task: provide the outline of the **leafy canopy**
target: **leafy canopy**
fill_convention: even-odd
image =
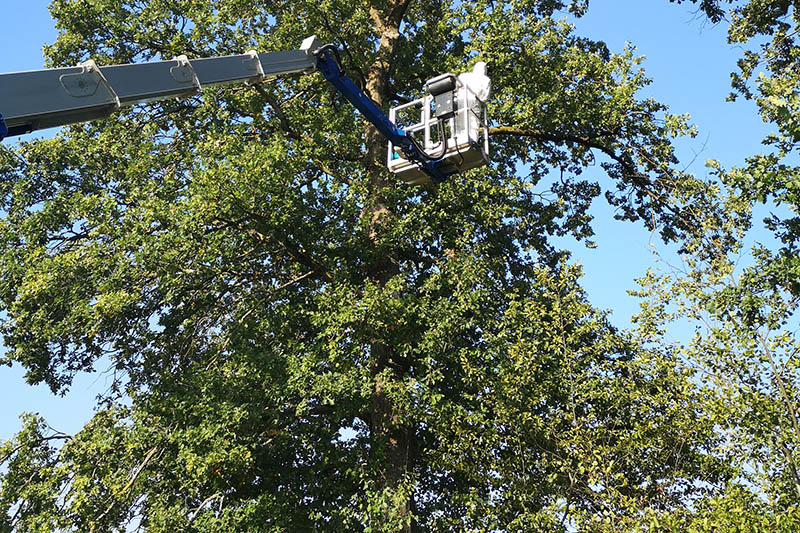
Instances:
[[[347,71],[384,107],[419,96],[424,81],[442,72],[467,70],[478,58],[492,65],[492,166],[460,175],[437,187],[406,188],[383,169],[384,143],[316,74],[272,83],[210,90],[188,99],[139,106],[100,123],[73,127],[55,138],[1,149],[0,286],[7,361],[24,365],[29,380],[64,392],[77,372],[107,369],[117,378],[85,428],[58,447],[43,420],[28,416],[24,431],[2,447],[1,524],[7,530],[115,531],[137,526],[152,531],[273,531],[546,530],[635,528],[657,512],[681,507],[731,474],[713,455],[717,440],[692,375],[669,349],[649,349],[611,327],[586,301],[577,270],[550,241],[555,234],[591,238],[590,202],[603,192],[623,217],[660,229],[665,239],[677,239],[697,228],[697,214],[670,199],[681,183],[704,187],[676,171],[671,138],[692,133],[686,117],[670,115],[664,105],[636,94],[648,82],[631,48],[614,55],[603,44],[579,37],[562,18],[567,9],[580,15],[587,5],[552,0],[311,2],[53,0],[51,10],[61,34],[47,50],[52,65],[74,64],[89,57],[107,63],[295,48],[309,33],[340,46]]]

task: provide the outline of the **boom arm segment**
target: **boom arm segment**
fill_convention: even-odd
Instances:
[[[144,102],[187,96],[205,87],[239,83],[251,83],[283,75],[313,71],[315,67],[313,59],[303,50],[261,53],[252,52],[240,55],[189,60],[185,55],[173,60],[99,67],[94,61],[88,61],[76,67],[49,69],[0,75],[0,101],[7,130],[5,136],[0,125],[0,137],[19,135],[41,129],[103,118],[122,107]]]
[[[441,158],[435,159],[428,156],[405,131],[397,127],[369,97],[348,77],[344,73],[341,67],[336,48],[331,45],[320,46],[315,37],[310,37],[304,41],[302,48],[309,51],[316,59],[316,67],[329,82],[357,109],[366,117],[391,144],[400,147],[407,159],[417,164],[424,173],[437,183],[445,181],[451,173],[446,173],[440,168]]]

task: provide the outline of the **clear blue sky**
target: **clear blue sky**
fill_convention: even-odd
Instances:
[[[706,172],[702,162],[709,158],[719,159],[725,166],[741,164],[745,155],[757,152],[767,128],[757,116],[754,105],[746,102],[726,103],[725,98],[729,91],[729,77],[740,51],[727,45],[724,27],[712,27],[693,15],[689,7],[673,5],[666,0],[591,0],[589,15],[577,22],[579,34],[606,42],[612,51],[621,51],[629,40],[646,59],[644,66],[653,82],[642,96],[652,96],[669,105],[672,113],[690,113],[701,131],[696,141],[680,144],[679,157],[686,163],[697,157],[689,169],[700,176]],[[662,252],[670,253],[648,232],[634,224],[616,222],[602,199],[594,207],[598,248],[591,251],[573,243],[573,259],[585,266],[584,284],[593,303],[600,308],[613,310],[612,321],[619,326],[626,326],[638,303],[625,293],[653,262],[651,242]],[[79,376],[66,397],[55,397],[45,388],[25,385],[20,367],[0,367],[0,439],[10,438],[19,428],[18,414],[23,411],[40,412],[55,429],[70,433],[77,431],[92,414],[95,395],[106,388],[106,377],[96,374]],[[9,72],[43,68],[42,44],[54,42],[56,30],[47,10],[48,0],[10,1],[3,11],[5,35],[0,71]],[[590,175],[603,184],[602,169]]]
[[[17,365],[11,368],[0,366],[0,439],[10,438],[20,427],[18,416],[21,412],[40,412],[54,428],[71,433],[77,431],[91,415],[96,394],[105,389],[105,379],[98,374],[80,376],[75,382],[70,392],[64,397],[53,396],[46,386],[31,387],[24,383],[22,368]],[[16,0],[5,4],[3,11],[4,25],[4,45],[0,63],[0,72],[10,72],[41,69],[44,61],[42,50],[43,44],[54,42],[56,31],[47,8],[49,0]],[[10,138],[3,143],[10,144],[16,142]],[[51,130],[44,134],[53,134]]]

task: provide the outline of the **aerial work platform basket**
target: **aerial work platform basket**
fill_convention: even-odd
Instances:
[[[400,127],[428,153],[440,152],[445,148],[439,166],[447,175],[478,167],[489,163],[488,115],[486,104],[460,79],[450,74],[455,81],[456,89],[452,92],[454,105],[446,118],[442,117],[440,102],[437,98],[430,94],[418,99],[390,109],[389,120]],[[407,184],[418,184],[427,182],[429,177],[417,162],[406,160],[401,149],[390,142],[388,148],[387,166],[390,171],[398,175]]]

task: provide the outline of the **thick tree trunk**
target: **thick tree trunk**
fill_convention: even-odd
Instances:
[[[374,385],[371,402],[370,425],[372,440],[371,459],[373,472],[377,473],[377,489],[393,492],[401,490],[406,473],[411,469],[413,429],[408,423],[400,421],[396,408],[387,393],[387,386],[393,381],[402,379],[406,371],[404,363],[398,360],[395,348],[377,339],[371,346],[371,373]],[[379,106],[390,101],[389,76],[399,37],[399,28],[409,0],[384,1],[378,0],[370,6],[369,11],[376,33],[380,40],[377,58],[368,70],[365,91]],[[373,243],[377,247],[384,229],[391,221],[392,213],[385,203],[383,192],[392,183],[385,181],[383,160],[386,140],[369,124],[366,129],[367,167],[371,170],[370,185],[370,197],[362,215],[368,218],[370,237]],[[399,271],[390,259],[388,249],[377,250],[370,268],[370,279],[382,287]],[[398,531],[411,532],[411,510],[413,505],[410,495],[405,501],[385,510],[387,522],[396,523],[398,517],[403,524]],[[383,524],[372,524],[380,530],[384,530]]]

